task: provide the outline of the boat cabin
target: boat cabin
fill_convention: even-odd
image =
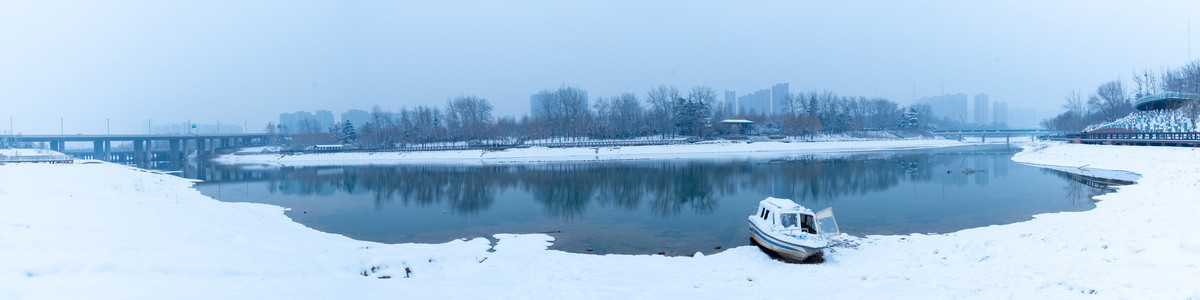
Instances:
[[[816,213],[789,200],[776,198],[769,198],[759,203],[758,216],[762,222],[755,222],[770,226],[772,230],[781,231],[798,231],[809,234],[830,235],[838,235],[840,231],[833,216],[832,208],[828,208]]]

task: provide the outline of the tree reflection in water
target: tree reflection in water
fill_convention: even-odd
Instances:
[[[794,156],[775,159],[756,158],[693,160],[658,160],[486,165],[425,165],[259,169],[212,166],[184,170],[184,175],[205,181],[196,187],[206,194],[223,201],[268,203],[293,208],[292,218],[311,227],[360,239],[384,242],[435,242],[500,233],[554,232],[556,250],[581,251],[595,246],[595,253],[651,253],[663,250],[706,251],[716,245],[735,246],[745,243],[748,233],[743,222],[759,199],[770,196],[793,199],[810,208],[836,207],[843,230],[856,235],[883,234],[939,233],[1026,220],[1037,213],[1086,210],[1095,207],[1089,198],[1111,190],[1109,184],[1129,184],[1022,165],[1011,160],[1014,151],[1000,146],[953,149]]]
[[[497,195],[507,190],[523,190],[541,205],[546,214],[570,220],[584,213],[590,205],[618,208],[629,211],[647,208],[659,217],[671,217],[686,212],[699,215],[709,214],[718,208],[721,199],[732,194],[750,192],[767,196],[790,198],[809,203],[831,203],[845,197],[889,189],[905,181],[922,182],[940,179],[954,185],[966,185],[968,180],[962,176],[937,176],[948,171],[952,174],[961,171],[960,166],[971,166],[983,173],[988,158],[1006,160],[1006,156],[983,152],[954,153],[931,152],[833,156],[805,156],[773,160],[672,160],[592,163],[550,163],[527,165],[436,165],[286,168],[270,171],[240,171],[266,174],[234,174],[227,177],[266,179],[269,192],[290,195],[328,195],[336,193],[371,194],[377,209],[388,205],[425,206],[445,204],[457,214],[473,215],[486,211],[497,202]],[[1044,170],[1079,183],[1068,187],[1070,196],[1085,199],[1104,192],[1106,185],[1093,185],[1097,180],[1086,180],[1060,171]],[[994,173],[980,176],[1007,176],[1006,161],[990,161]]]

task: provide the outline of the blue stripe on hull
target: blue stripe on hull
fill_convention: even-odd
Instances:
[[[760,239],[768,242],[774,245],[788,250],[808,253],[812,251],[805,249],[798,249],[776,242],[772,239],[767,237],[760,233],[755,226],[751,223],[750,229],[753,233],[760,237]]]

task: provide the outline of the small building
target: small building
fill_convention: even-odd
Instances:
[[[743,119],[726,119],[719,122],[725,131],[727,136],[745,136],[755,134],[754,125],[755,122]]]
[[[338,144],[328,144],[326,145],[317,145],[311,146],[305,150],[316,152],[339,152],[345,150],[346,146]]]
[[[55,151],[43,149],[0,149],[0,164],[9,163],[72,163],[74,158],[68,155]]]
[[[1145,111],[1171,109],[1175,109],[1180,107],[1189,101],[1197,99],[1200,99],[1200,95],[1192,93],[1172,92],[1163,92],[1165,93],[1160,93],[1141,96],[1135,100],[1135,108],[1141,111]]]

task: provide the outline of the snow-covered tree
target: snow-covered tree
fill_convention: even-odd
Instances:
[[[357,141],[358,137],[357,132],[351,120],[343,120],[342,124],[339,126],[341,132],[339,135],[342,144],[351,144]]]

